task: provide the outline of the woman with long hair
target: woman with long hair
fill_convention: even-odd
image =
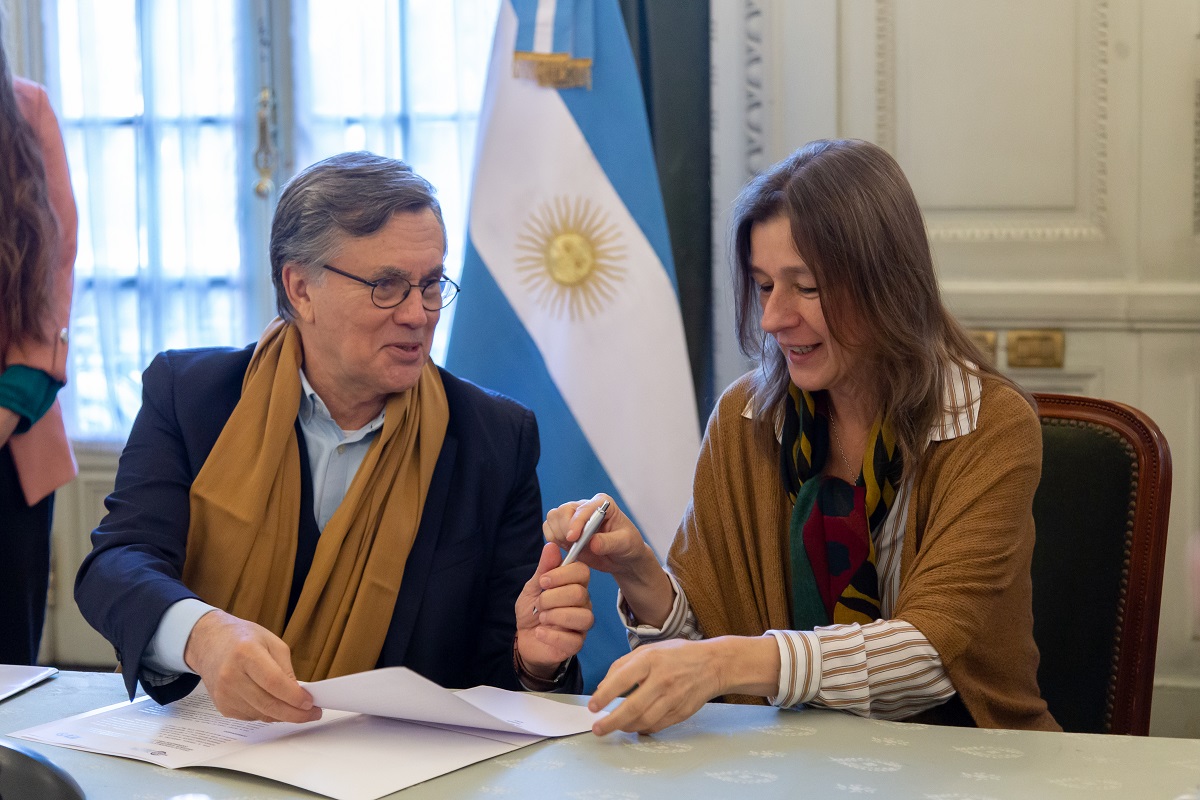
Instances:
[[[626,692],[626,700],[593,729],[653,732],[686,718],[712,697],[784,706],[811,704],[873,717],[996,727],[1057,730],[1036,685],[1038,653],[1032,634],[1030,566],[1034,540],[1032,499],[1041,473],[1040,425],[1028,396],[988,364],[942,304],[922,216],[908,181],[891,155],[867,141],[814,141],[750,182],[738,198],[733,214],[732,247],[737,326],[742,349],[758,366],[726,390],[709,421],[695,473],[693,496],[663,569],[632,523],[614,505],[580,560],[614,575],[635,651],[615,662],[590,701],[595,711]],[[547,537],[565,547],[578,538],[584,521],[607,496],[552,510],[544,527]]]
[[[0,629],[0,663],[29,664],[36,662],[44,621],[49,569],[50,533],[53,492],[73,478],[76,468],[55,397],[65,383],[69,320],[76,244],[77,219],[60,129],[43,87],[11,74],[7,56],[0,42],[0,349]]]

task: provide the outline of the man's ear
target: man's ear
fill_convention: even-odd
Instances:
[[[290,262],[284,265],[281,272],[282,281],[287,297],[295,311],[296,319],[312,323],[314,310],[310,292],[313,282],[308,271],[300,265]]]

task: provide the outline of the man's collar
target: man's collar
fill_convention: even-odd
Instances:
[[[302,391],[299,412],[300,419],[304,423],[310,423],[314,416],[331,419],[328,409],[308,380],[302,367],[299,372]]]
[[[325,403],[308,380],[302,367],[299,371],[302,390],[299,412],[299,417],[302,424],[310,424],[315,418],[321,421],[325,421],[341,430],[344,438],[358,440],[382,427],[386,408],[381,410],[377,417],[356,431],[346,431],[340,428],[332,417]]]

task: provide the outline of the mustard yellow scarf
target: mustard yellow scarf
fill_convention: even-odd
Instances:
[[[293,614],[284,626],[298,538],[301,491],[301,467],[295,426],[301,395],[299,372],[304,358],[296,326],[276,320],[265,330],[244,376],[241,398],[191,488],[189,528],[183,582],[206,602],[271,630],[290,646],[295,673],[300,680],[316,680],[373,669],[378,661],[448,423],[448,404],[438,370],[429,362],[415,387],[388,399],[383,428],[371,445],[343,500],[321,534],[312,563]]]

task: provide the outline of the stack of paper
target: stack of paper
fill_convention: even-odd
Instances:
[[[456,692],[449,691],[405,668],[389,668],[305,684],[316,705],[324,709],[322,720],[303,724],[248,722],[221,717],[202,686],[184,700],[163,707],[145,697],[10,734],[30,741],[143,760],[168,768],[202,766],[226,768],[263,776],[342,800],[371,800],[493,756],[501,755],[545,738],[584,732],[599,716],[582,707],[521,693],[483,686]]]
[[[42,681],[58,672],[56,668],[50,667],[0,664],[0,700],[3,700],[21,691]]]

